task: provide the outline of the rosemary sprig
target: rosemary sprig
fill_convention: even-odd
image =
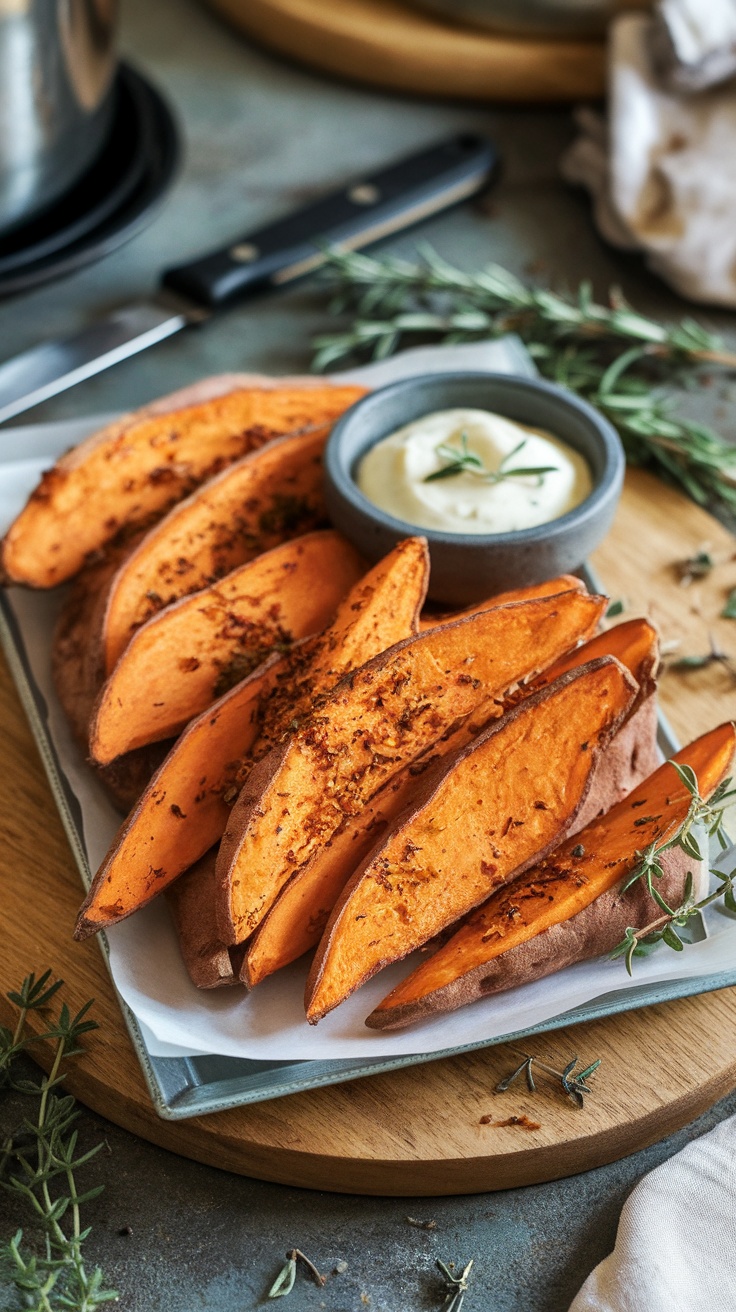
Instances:
[[[624,893],[640,880],[644,880],[650,896],[663,913],[644,928],[627,927],[623,938],[610,954],[613,959],[623,956],[629,976],[633,973],[633,958],[646,954],[661,943],[676,951],[683,951],[684,943],[677,931],[708,906],[721,898],[727,911],[736,915],[736,875],[727,875],[715,869],[711,872],[721,881],[718,888],[699,901],[694,900],[692,873],[687,876],[682,902],[676,907],[670,907],[653,882],[663,876],[662,855],[668,850],[678,847],[694,860],[701,861],[704,855],[693,832],[696,826],[704,828],[709,840],[715,837],[723,851],[729,846],[724,827],[724,814],[731,800],[736,797],[731,778],[725,779],[717,788],[708,802],[701,797],[696,774],[690,766],[669,761],[690,794],[690,802],[686,818],[673,834],[652,842],[640,855],[639,865],[621,889]]]
[[[575,297],[529,286],[498,265],[491,264],[475,273],[465,273],[424,245],[419,262],[340,251],[327,251],[327,276],[335,294],[331,307],[339,313],[351,307],[356,316],[349,330],[317,337],[314,369],[321,370],[349,356],[368,354],[377,359],[386,358],[402,344],[417,338],[454,343],[516,333],[523,339],[543,375],[573,390],[595,404],[616,425],[631,464],[647,464],[679,484],[699,504],[715,501],[736,510],[736,450],[711,428],[676,414],[665,384],[687,383],[706,365],[736,370],[736,355],[725,352],[719,340],[690,319],[668,327],[637,312],[614,290],[607,306],[594,303],[590,283],[582,283]]]
[[[553,1078],[560,1086],[565,1095],[581,1110],[584,1106],[584,1095],[594,1092],[586,1082],[601,1065],[601,1059],[596,1060],[580,1071],[575,1071],[579,1060],[575,1055],[560,1072],[537,1057],[512,1048],[510,1050],[523,1058],[521,1064],[495,1086],[495,1093],[505,1093],[514,1081],[523,1074],[530,1092],[537,1092],[533,1071],[534,1066]]]
[[[427,483],[449,478],[465,472],[490,484],[498,484],[512,477],[538,476],[540,484],[547,473],[557,472],[557,467],[549,466],[519,467],[507,468],[508,462],[526,445],[526,439],[522,439],[515,448],[503,458],[497,470],[489,470],[478,455],[469,449],[467,433],[463,432],[460,437],[460,447],[454,447],[447,443],[440,443],[436,448],[436,455],[447,463],[425,477],[423,481]]]
[[[19,1298],[17,1306],[41,1312],[63,1309],[90,1312],[118,1298],[117,1292],[104,1286],[101,1268],[87,1269],[82,1248],[91,1230],[81,1225],[81,1207],[101,1193],[102,1185],[80,1192],[76,1174],[102,1149],[101,1143],[83,1153],[77,1151],[78,1134],[74,1124],[78,1116],[74,1098],[54,1092],[63,1081],[62,1061],[83,1051],[79,1040],[98,1025],[86,1016],[93,1003],[89,1002],[73,1017],[64,1003],[56,1021],[49,1022],[38,1034],[29,1034],[26,1025],[29,1012],[44,1013],[64,981],[50,982],[50,970],[38,977],[28,975],[19,989],[7,995],[18,1009],[18,1019],[13,1030],[0,1026],[0,1084],[39,1100],[35,1116],[25,1118],[18,1132],[6,1139],[0,1152],[0,1186],[28,1206],[43,1234],[40,1251],[32,1251],[24,1244],[22,1228],[0,1250],[0,1270],[15,1288]],[[51,1070],[39,1083],[13,1079],[14,1059],[34,1045],[51,1041],[56,1045]]]

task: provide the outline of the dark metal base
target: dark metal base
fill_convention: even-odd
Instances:
[[[115,108],[110,132],[102,155],[65,196],[50,209],[0,241],[0,297],[16,294],[69,274],[105,256],[136,234],[151,218],[172,181],[179,161],[179,136],[172,112],[157,90],[129,65],[122,64],[118,73]]]

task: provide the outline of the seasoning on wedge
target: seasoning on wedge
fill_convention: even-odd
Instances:
[[[167,757],[118,834],[80,912],[75,933],[79,939],[134,912],[159,893],[221,839],[242,775],[311,710],[313,699],[331,688],[347,670],[415,631],[427,588],[429,560],[425,538],[404,540],[355,585],[341,603],[332,624],[323,633],[297,644],[281,660],[275,657],[192,720]],[[186,905],[193,906],[197,898],[193,893]],[[202,897],[211,896],[208,883]]]
[[[382,968],[422,946],[550,851],[572,829],[600,757],[633,703],[637,688],[628,671],[613,658],[607,656],[561,676],[556,682],[523,700],[475,740],[445,770],[425,779],[406,811],[349,882],[332,915],[314,959],[305,993],[307,1019],[314,1024]]]
[[[219,928],[224,942],[242,942],[255,929],[292,873],[337,831],[345,815],[357,814],[386,783],[469,717],[479,726],[502,713],[504,695],[514,685],[552,663],[562,653],[593,632],[605,604],[602,598],[570,592],[550,597],[498,607],[398,643],[345,678],[319,704],[305,725],[255,766],[244,786],[222,840],[217,867],[221,888]]]
[[[686,819],[692,796],[669,763],[664,764],[621,803],[566,841],[553,854],[512,885],[495,894],[461,926],[449,940],[390,993],[366,1020],[371,1028],[397,1028],[452,1010],[475,1000],[543,977],[569,965],[613,950],[628,925],[647,924],[659,911],[641,880],[624,894],[621,886],[640,864],[640,853],[653,842],[671,837]],[[700,737],[673,757],[678,764],[691,766],[697,777],[700,793],[706,800],[730,772],[736,744],[734,726],[729,722]],[[658,887],[671,906],[682,895],[687,872],[695,866],[680,849],[670,849],[663,858],[665,873]]]
[[[53,587],[76,574],[92,554],[132,527],[147,525],[226,465],[275,438],[332,422],[364,393],[364,388],[323,384],[238,386],[226,377],[210,379],[120,419],[76,446],[46,472],[0,545],[0,567],[7,581],[39,588]]]
[[[220,695],[260,665],[273,650],[282,651],[294,641],[320,631],[329,623],[339,604],[365,570],[365,564],[353,547],[334,529],[312,533],[272,549],[206,588],[172,604],[138,630],[99,694],[90,732],[91,759],[104,765],[125,751],[173,736]]]
[[[149,531],[118,568],[109,586],[102,627],[101,640],[105,675],[109,675],[136,630],[161,609],[181,597],[204,588],[237,567],[284,542],[326,525],[323,491],[322,453],[331,427],[324,425],[316,430],[276,439],[225,468],[184,500],[179,502]]]
[[[471,742],[474,726],[466,724],[439,743],[422,761],[404,770],[371,800],[358,815],[346,817],[333,837],[315,851],[310,859],[290,877],[247,945],[242,972],[243,980],[250,988],[318,944],[332,910],[348,879],[404,808],[417,786],[418,776],[441,756],[447,759]],[[644,619],[627,621],[576,648],[552,667],[555,677],[600,656],[613,655],[626,666],[640,687],[630,713],[600,757],[593,774],[590,789],[576,820],[576,828],[613,806],[654,769],[658,763],[656,702],[654,676],[658,661],[657,631]],[[519,692],[520,698],[552,681],[550,670]]]

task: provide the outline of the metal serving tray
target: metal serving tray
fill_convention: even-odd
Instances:
[[[159,1057],[149,1051],[145,1034],[132,1011],[118,995],[121,1010],[158,1114],[165,1119],[182,1119],[404,1067],[440,1059],[479,1048],[695,994],[716,990],[736,983],[736,971],[638,986],[607,994],[534,1027],[493,1039],[432,1053],[368,1059],[274,1062],[211,1055]],[[24,644],[8,597],[0,594],[0,638],[35,738],[85,887],[89,883],[90,873],[84,848],[80,807],[64,772],[50,735],[46,702],[33,677]],[[659,741],[663,754],[670,756],[678,745],[664,718],[660,714]],[[583,573],[590,590],[601,591],[600,585],[588,569]],[[109,969],[107,937],[101,933],[97,938]]]

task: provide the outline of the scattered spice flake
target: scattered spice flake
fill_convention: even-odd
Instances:
[[[408,1216],[406,1216],[406,1222],[412,1226],[427,1231],[431,1231],[437,1229],[437,1223],[433,1220],[428,1220],[424,1221]]]
[[[721,612],[721,617],[727,619],[736,619],[736,587],[730,591],[726,602]]]
[[[627,602],[623,599],[618,599],[612,602],[611,602],[606,611],[605,618],[610,619],[620,616],[627,608]]]
[[[481,1117],[479,1123],[482,1125],[489,1125],[494,1128],[501,1128],[514,1127],[521,1128],[528,1131],[535,1131],[541,1129],[541,1124],[532,1120],[525,1114],[519,1116],[513,1115],[503,1120],[494,1120],[492,1114],[488,1114]]]

